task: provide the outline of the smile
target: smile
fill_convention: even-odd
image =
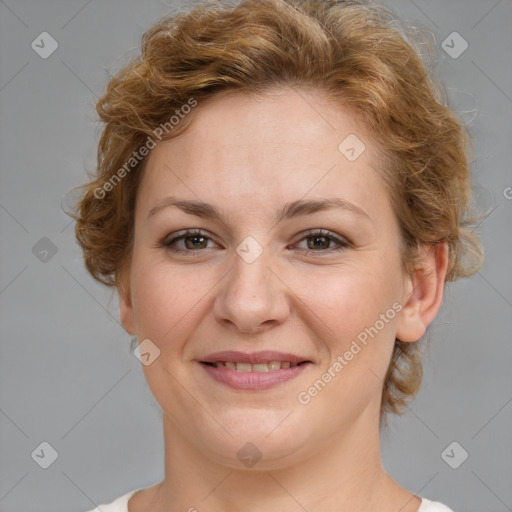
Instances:
[[[199,361],[200,365],[211,379],[233,389],[252,391],[269,389],[294,379],[308,367],[312,365],[312,361],[299,356],[271,351],[263,351],[255,353],[246,353],[235,351],[226,351],[212,354]]]
[[[238,372],[263,372],[274,371],[294,367],[302,363],[293,363],[289,361],[273,361],[266,363],[258,363],[252,364],[248,363],[227,361],[223,362],[221,361],[214,363],[205,363],[216,367],[217,368],[227,368],[230,370],[234,370]]]

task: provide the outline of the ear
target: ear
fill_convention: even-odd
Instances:
[[[405,342],[414,342],[419,340],[425,333],[428,326],[433,320],[441,307],[448,264],[448,247],[446,243],[433,244],[426,247],[426,253],[423,258],[421,268],[415,270],[413,274],[406,278],[406,291],[403,303],[404,305],[397,322],[396,339]]]
[[[124,328],[129,334],[134,335],[136,334],[132,301],[131,296],[130,286],[124,281],[118,289],[119,301],[120,314],[121,322]]]

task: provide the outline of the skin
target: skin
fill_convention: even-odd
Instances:
[[[149,338],[160,350],[160,356],[143,369],[150,388],[163,411],[165,450],[165,480],[134,495],[129,502],[129,511],[229,511],[296,510],[417,512],[421,500],[393,481],[380,464],[379,417],[382,386],[396,337],[409,343],[419,340],[441,305],[447,265],[446,245],[426,250],[422,268],[408,276],[401,267],[399,229],[379,167],[378,149],[352,113],[316,92],[280,88],[256,97],[238,92],[219,95],[197,106],[191,126],[180,137],[159,143],[150,155],[137,197],[133,254],[126,291],[119,291],[122,326],[141,341]],[[253,351],[276,350],[300,355],[314,362],[292,380],[266,391],[235,391],[211,379],[198,361],[210,353],[225,350]],[[374,324],[396,302],[403,308],[306,406],[298,402],[298,394],[310,387],[365,328]],[[365,211],[365,216],[341,209],[331,209],[276,222],[276,212],[286,204],[299,199],[321,199],[339,197]],[[201,218],[169,205],[148,218],[149,211],[167,196],[207,202],[222,210],[223,221]],[[174,246],[190,252],[179,255],[160,243],[180,230],[199,228],[210,238],[177,242]],[[352,163],[337,148],[349,134],[356,134],[366,145],[365,151]],[[248,235],[254,238],[264,251],[254,262],[248,264],[235,250]],[[319,249],[303,233],[311,229],[325,229],[351,244],[337,252],[335,239],[321,239]],[[237,457],[237,452],[250,441],[263,455],[252,468],[245,467]]]

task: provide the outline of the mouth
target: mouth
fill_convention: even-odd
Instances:
[[[255,363],[253,364],[249,363],[228,361],[210,362],[201,362],[204,364],[217,368],[227,368],[239,372],[263,372],[274,371],[296,367],[296,366],[309,363],[311,361],[303,361],[299,363],[293,363],[290,361],[279,361],[277,360],[264,363]]]
[[[212,379],[233,389],[242,390],[266,390],[284,383],[296,377],[308,367],[314,363],[310,360],[299,356],[271,351],[248,353],[230,351],[212,354],[199,362],[201,366]]]

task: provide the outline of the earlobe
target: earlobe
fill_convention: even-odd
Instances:
[[[407,283],[408,289],[404,295],[404,306],[397,323],[396,338],[404,342],[414,342],[419,340],[425,333],[428,326],[433,320],[441,307],[448,264],[448,247],[446,243],[440,243],[426,247],[426,252],[421,267],[408,277]]]

